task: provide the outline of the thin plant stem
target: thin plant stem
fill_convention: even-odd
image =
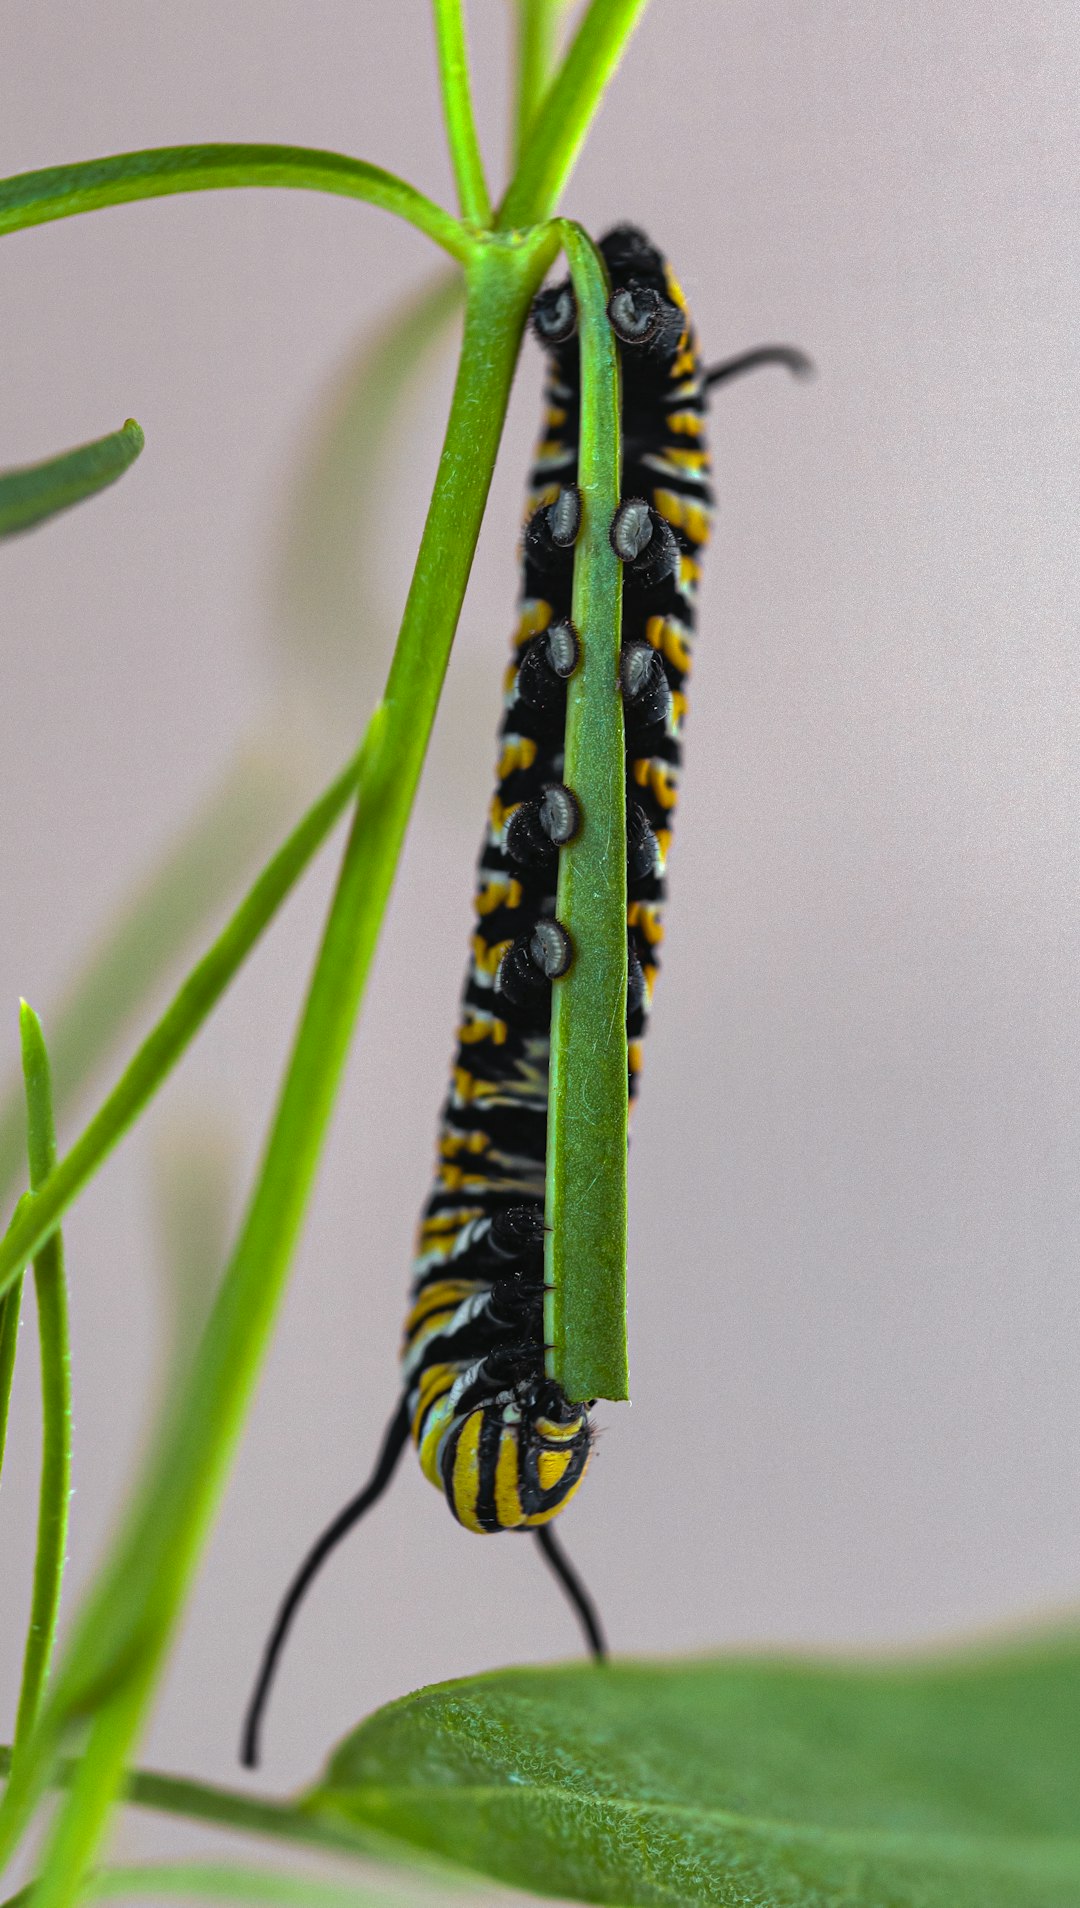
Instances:
[[[44,1783],[67,1719],[98,1707],[75,1785],[60,1807],[41,1884],[43,1908],[68,1908],[100,1842],[215,1510],[269,1339],[308,1200],[417,785],[481,522],[528,305],[556,247],[555,235],[543,232],[521,247],[493,245],[478,249],[470,269],[462,354],[439,471],[387,686],[361,769],[354,822],[259,1177],[182,1399],[162,1428],[131,1511],[81,1611],[40,1723],[0,1805],[0,1860],[19,1834]]]
[[[550,217],[575,163],[603,93],[648,0],[592,0],[535,117],[523,156],[496,216],[496,229],[507,230],[530,226]]]
[[[554,64],[558,21],[566,0],[514,0],[516,20],[515,89],[513,131],[513,163],[520,166],[537,112],[549,85]]]
[[[18,1275],[0,1299],[0,1472],[3,1465],[21,1315],[22,1278]]]
[[[441,90],[448,141],[462,217],[479,229],[488,229],[491,223],[492,206],[475,124],[462,0],[432,0],[439,65]]]
[[[126,1805],[182,1819],[198,1821],[276,1841],[400,1859],[404,1851],[397,1839],[366,1826],[321,1816],[290,1799],[278,1800],[151,1770],[128,1770],[124,1780],[123,1800]],[[77,1759],[61,1758],[55,1764],[48,1777],[51,1787],[69,1788],[80,1765]],[[10,1746],[0,1746],[0,1777],[10,1774],[12,1753]]]
[[[405,181],[382,169],[352,157],[327,151],[282,145],[218,143],[150,149],[15,175],[0,182],[0,234],[111,205],[185,192],[231,188],[290,188],[322,191],[366,201],[407,220],[461,262],[468,261],[474,241],[460,222]]]
[[[62,1235],[58,1228],[43,1245],[33,1264],[39,1335],[42,1403],[42,1446],[37,1539],[31,1608],[15,1728],[14,1755],[17,1760],[35,1722],[48,1675],[56,1634],[65,1562],[71,1482],[71,1370],[67,1296]],[[39,1018],[24,1000],[20,1006],[20,1031],[27,1106],[27,1137],[31,1189],[41,1184],[55,1165],[56,1142],[48,1055]]]
[[[144,447],[144,434],[135,420],[129,418],[119,430],[42,462],[0,473],[0,538],[30,529],[58,512],[68,508],[114,483],[133,463]]]
[[[148,1650],[103,1697],[91,1718],[83,1753],[75,1765],[70,1790],[57,1812],[46,1839],[41,1870],[33,1894],[34,1908],[59,1908],[78,1899],[96,1853],[117,1793],[121,1790],[131,1740],[138,1727],[156,1679],[157,1662]],[[18,1776],[20,1766],[17,1754],[13,1762],[13,1779]]]
[[[569,261],[578,310],[581,376],[581,415],[578,472],[583,517],[575,551],[572,617],[581,639],[582,661],[568,684],[564,778],[579,802],[583,822],[576,838],[560,853],[556,912],[570,936],[575,955],[568,974],[553,985],[547,1155],[545,1327],[549,1371],[573,1400],[627,1398],[626,1302],[627,1144],[625,753],[622,699],[619,686],[622,568],[609,540],[621,482],[619,356],[605,308],[609,290],[601,256],[578,226],[560,220],[558,229]]]
[[[346,807],[357,786],[364,755],[363,747],[309,810],[265,868],[218,938],[196,965],[88,1125],[37,1192],[22,1199],[0,1244],[0,1286],[7,1286],[50,1235],[68,1207],[144,1109],[212,1011],[266,927]]]

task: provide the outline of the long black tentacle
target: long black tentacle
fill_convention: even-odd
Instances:
[[[767,365],[782,365],[796,377],[804,379],[815,376],[814,362],[798,348],[784,345],[764,345],[707,369],[704,375],[704,384],[707,389]]]
[[[592,1655],[597,1662],[606,1661],[607,1647],[599,1616],[589,1594],[554,1534],[552,1524],[538,1526],[534,1533],[543,1556],[563,1589],[577,1616]]]
[[[388,1427],[370,1480],[333,1520],[313,1546],[290,1585],[264,1649],[262,1663],[245,1718],[240,1757],[245,1767],[257,1767],[261,1722],[277,1664],[299,1604],[328,1555],[383,1493],[392,1477],[409,1435],[408,1401],[403,1397]]]

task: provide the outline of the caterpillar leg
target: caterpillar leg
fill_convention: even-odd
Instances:
[[[383,1493],[391,1480],[410,1432],[407,1398],[403,1397],[388,1427],[371,1478],[361,1491],[342,1509],[312,1547],[290,1585],[264,1649],[262,1662],[245,1719],[240,1758],[245,1767],[254,1768],[258,1764],[261,1721],[281,1653],[301,1601],[328,1555]]]
[[[591,1654],[598,1663],[606,1661],[608,1652],[605,1638],[598,1613],[589,1594],[555,1535],[550,1523],[535,1528],[534,1535],[545,1560],[561,1586],[577,1617]]]

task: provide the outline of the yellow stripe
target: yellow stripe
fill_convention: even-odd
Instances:
[[[479,916],[483,917],[504,905],[512,910],[521,905],[523,890],[520,881],[514,878],[493,877],[481,888],[476,897],[476,910]]]
[[[489,1039],[496,1045],[504,1044],[507,1037],[507,1024],[493,1016],[489,1018],[478,1015],[472,1015],[457,1028],[457,1039],[461,1045],[470,1045]]]
[[[543,1417],[535,1419],[535,1430],[541,1438],[549,1442],[561,1442],[570,1441],[578,1435],[582,1427],[584,1417],[580,1414],[567,1424],[558,1423]]]
[[[516,736],[505,744],[501,753],[497,773],[501,781],[516,770],[527,770],[535,761],[537,753],[537,744],[533,739],[523,736]]]
[[[465,1299],[481,1288],[477,1281],[460,1279],[439,1279],[424,1288],[418,1296],[409,1314],[407,1330],[412,1329],[434,1310],[455,1309]]]
[[[473,935],[471,944],[474,963],[478,973],[493,978],[496,973],[507,950],[512,944],[508,938],[494,944],[489,944],[479,935]]]
[[[655,508],[665,520],[675,528],[682,529],[695,544],[706,544],[711,532],[711,521],[709,513],[703,505],[664,488],[657,488],[653,494],[652,501]]]
[[[538,1457],[537,1471],[540,1488],[545,1494],[551,1490],[560,1482],[571,1462],[572,1453],[568,1451],[564,1452],[542,1451]]]
[[[663,456],[669,463],[692,472],[700,472],[708,469],[710,460],[707,452],[700,450],[689,450],[674,446],[665,446]]]
[[[585,1474],[586,1466],[568,1490],[550,1507],[525,1518],[524,1522],[527,1527],[533,1528],[551,1521],[575,1495]]]
[[[640,928],[649,946],[655,946],[663,940],[664,930],[659,910],[655,904],[639,902],[633,902],[628,906],[627,913],[628,926]]]
[[[677,801],[677,788],[668,765],[654,758],[638,758],[633,764],[633,778],[640,787],[649,789],[660,806],[666,810],[673,809]]]
[[[646,625],[646,636],[651,645],[658,650],[682,673],[688,673],[691,666],[691,656],[688,644],[688,633],[677,623],[670,619],[656,616],[649,619]]]
[[[553,612],[551,604],[542,599],[530,599],[522,605],[513,641],[516,649],[522,647],[550,624]]]
[[[452,1505],[458,1518],[469,1529],[481,1534],[482,1528],[476,1516],[480,1477],[479,1462],[479,1445],[483,1419],[482,1410],[475,1410],[469,1414],[461,1431],[455,1452],[451,1486]]]
[[[495,1509],[499,1528],[512,1529],[520,1526],[524,1515],[519,1486],[517,1434],[512,1428],[506,1427],[501,1432],[495,1479]]]

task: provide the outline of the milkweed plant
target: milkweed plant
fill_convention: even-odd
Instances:
[[[158,148],[24,173],[0,182],[0,233],[124,202],[203,190],[287,188],[334,193],[411,222],[451,261],[452,272],[394,325],[419,350],[463,294],[465,326],[443,448],[388,677],[357,748],[235,901],[270,808],[230,787],[136,901],[101,957],[77,982],[50,1044],[31,1005],[19,1007],[23,1077],[18,1096],[0,1103],[0,1172],[16,1201],[0,1245],[0,1454],[2,1458],[25,1274],[32,1270],[39,1338],[43,1427],[38,1525],[22,1680],[0,1807],[0,1861],[32,1863],[17,1899],[45,1908],[128,1894],[342,1905],[387,1899],[370,1878],[373,1858],[425,1892],[480,1876],[569,1898],[610,1903],[864,1904],[866,1908],[1075,1908],[1080,1899],[1080,1832],[1075,1775],[1080,1746],[1080,1650],[1067,1635],[967,1660],[857,1668],[743,1660],[497,1672],[406,1697],[359,1725],[303,1795],[284,1801],[139,1770],[138,1743],[179,1627],[261,1370],[313,1186],[419,781],[490,485],[526,315],[545,274],[564,254],[579,306],[582,354],[581,531],[575,550],[574,603],[583,643],[611,653],[613,669],[570,683],[566,732],[600,825],[578,843],[564,922],[626,986],[626,913],[598,863],[621,839],[620,573],[606,534],[619,498],[619,375],[602,260],[589,235],[557,211],[577,158],[647,0],[587,0],[560,46],[565,0],[515,0],[514,176],[493,200],[474,121],[462,0],[432,0],[432,22],[458,210],[450,211],[368,160],[289,145],[221,144]],[[245,1214],[198,1344],[162,1408],[121,1523],[54,1656],[70,1496],[71,1387],[62,1220],[151,1102],[340,818],[349,829],[319,948]],[[625,1397],[626,1046],[611,1039],[609,1002],[571,969],[553,1036],[548,1208],[560,1305],[576,1326],[553,1371],[573,1398]],[[62,1113],[91,1070],[112,1054],[160,974],[145,952],[149,921],[188,945],[224,895],[235,908],[73,1143],[57,1154],[53,1076]],[[133,420],[96,442],[0,476],[0,537],[25,532],[121,478],[144,448]],[[113,1816],[127,1804],[260,1835],[281,1863],[102,1866]],[[284,1862],[291,1843],[365,1858],[354,1882],[319,1882]],[[405,376],[374,354],[373,381],[397,390]]]

